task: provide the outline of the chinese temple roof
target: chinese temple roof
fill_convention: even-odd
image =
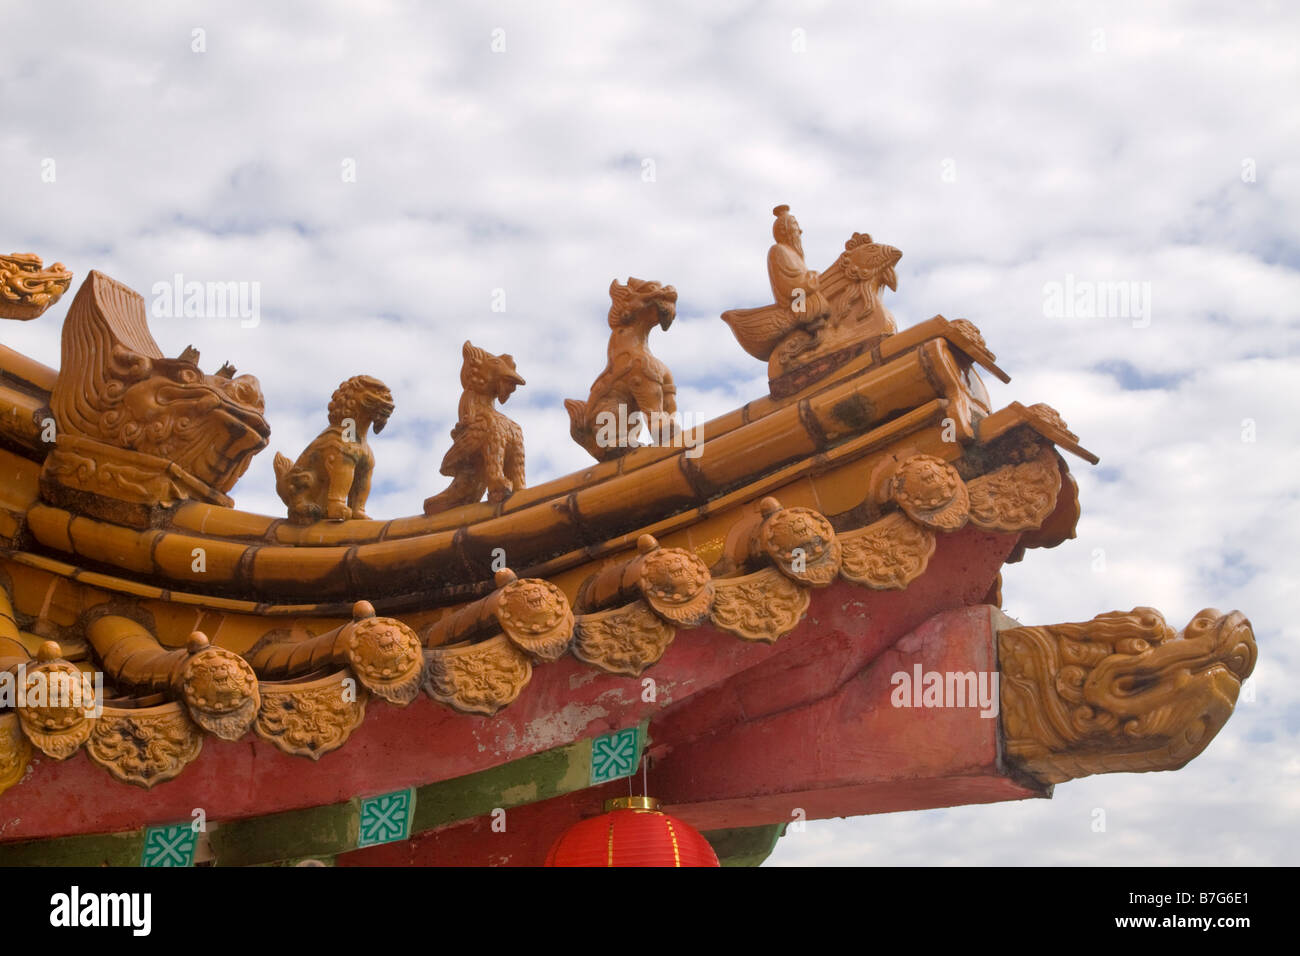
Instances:
[[[441,471],[451,481],[416,516],[377,521],[364,513],[372,473],[383,468],[381,431],[398,402],[380,380],[360,374],[341,383],[328,408],[329,427],[294,460],[277,453],[274,471],[286,514],[266,517],[235,508],[234,486],[271,434],[258,380],[228,366],[205,374],[194,349],[167,359],[152,340],[140,295],[97,271],[85,277],[65,316],[58,371],[0,346],[0,675],[103,674],[96,712],[59,702],[0,707],[0,806],[65,775],[87,787],[70,759],[79,753],[118,781],[149,790],[184,776],[209,741],[251,740],[312,762],[347,744],[371,711],[438,706],[443,766],[391,780],[429,785],[576,742],[602,725],[612,732],[662,718],[655,740],[700,740],[701,727],[742,726],[765,708],[748,705],[725,720],[721,702],[687,719],[692,695],[778,661],[780,641],[815,649],[820,618],[849,636],[823,649],[845,671],[799,705],[814,706],[932,614],[1001,604],[999,565],[1072,538],[1080,512],[1076,486],[1062,453],[1097,463],[1050,405],[992,407],[979,372],[1008,379],[972,322],[935,317],[900,331],[881,298],[902,253],[856,232],[825,272],[807,271],[790,211],[778,206],[769,268],[773,304],[723,314],[742,348],[768,363],[771,393],[691,430],[678,425],[672,373],[650,352],[651,332],[671,325],[677,290],[640,279],[611,285],[609,362],[584,401],[567,401],[572,437],[597,460],[582,471],[529,487],[523,470],[526,436],[501,408],[525,379],[515,360],[464,344],[459,416]],[[1256,655],[1248,621],[1208,610],[1176,635],[1153,610],[1143,609],[1039,629],[994,616],[986,639],[1001,679],[1001,717],[989,757],[1020,797],[1087,773],[1177,768],[1200,752],[1224,723]],[[0,315],[31,320],[58,300],[72,276],[29,255],[2,258]],[[18,831],[26,839],[124,828],[129,819],[109,811],[73,824]],[[410,741],[369,736],[360,759],[376,762]],[[282,795],[240,804],[234,816],[286,809]],[[520,733],[497,752],[480,742],[503,726]],[[724,826],[733,818],[697,803],[702,823]],[[645,675],[658,675],[659,694],[641,699]],[[844,607],[864,608],[856,639]],[[698,640],[710,655],[669,652]],[[320,805],[348,794],[318,786]],[[868,614],[891,624],[876,634]]]

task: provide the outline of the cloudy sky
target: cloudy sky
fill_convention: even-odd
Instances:
[[[1154,605],[1178,628],[1205,605],[1247,612],[1262,650],[1248,699],[1206,753],[1179,773],[1101,776],[1060,786],[1053,800],[812,823],[781,841],[773,864],[1267,864],[1300,862],[1300,705],[1296,575],[1300,284],[1300,114],[1294,109],[1300,10],[1288,4],[966,3],[472,3],[3,3],[0,38],[0,246],[63,261],[80,279],[94,267],[145,293],[174,279],[259,283],[257,325],[235,317],[153,318],[153,333],[168,355],[194,343],[207,369],[227,360],[262,379],[275,449],[293,456],[321,429],[330,391],[351,374],[378,374],[392,387],[398,410],[380,439],[372,517],[412,514],[445,480],[436,473],[455,416],[461,341],[514,354],[528,383],[507,406],[527,432],[530,483],[569,472],[589,459],[568,437],[562,397],[580,397],[603,364],[609,279],[633,275],[677,286],[679,321],[652,344],[679,381],[679,406],[706,419],[765,392],[765,368],[737,346],[719,312],[765,301],[771,207],[789,202],[802,222],[809,265],[827,266],[855,230],[904,250],[891,307],[903,326],[939,313],[974,320],[1015,381],[989,384],[994,403],[1049,401],[1103,462],[1075,465],[1084,509],[1076,540],[1007,569],[1005,609],[1026,624],[1086,619],[1103,610]],[[1051,307],[1052,288],[1134,282],[1129,309],[1065,316]],[[71,295],[39,321],[0,327],[4,343],[57,366],[59,326]],[[268,451],[257,459],[234,493],[240,508],[279,514]],[[1106,832],[1093,832],[1094,809],[1106,810]]]

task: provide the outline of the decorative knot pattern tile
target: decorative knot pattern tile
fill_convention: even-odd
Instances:
[[[590,781],[592,785],[630,776],[635,773],[639,762],[639,728],[630,728],[594,738],[592,742],[591,770]]]
[[[405,840],[408,836],[414,803],[413,790],[407,789],[387,794],[366,798],[361,801],[360,826],[358,848]]]
[[[197,835],[191,823],[183,823],[174,825],[150,827],[146,829],[141,859],[141,867],[192,867],[197,839]]]

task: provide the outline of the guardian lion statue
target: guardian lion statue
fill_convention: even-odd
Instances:
[[[303,452],[295,463],[277,452],[274,462],[277,493],[288,507],[290,521],[296,524],[307,524],[324,518],[330,520],[367,519],[366,509],[375,459],[366,437],[373,426],[375,435],[382,431],[394,409],[392,394],[384,383],[371,376],[357,375],[342,383],[334,393],[328,408],[329,426]]]

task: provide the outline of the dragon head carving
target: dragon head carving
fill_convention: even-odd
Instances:
[[[37,317],[59,300],[69,286],[72,276],[58,261],[45,269],[39,256],[17,253],[11,255],[0,255],[0,318],[27,320]]]
[[[629,277],[627,284],[619,283],[617,279],[613,280],[609,288],[611,303],[608,319],[610,327],[614,329],[633,324],[639,324],[648,331],[656,324],[666,331],[674,320],[677,295],[675,288],[656,282]]]
[[[365,425],[372,425],[374,434],[379,434],[386,425],[395,407],[391,391],[382,381],[367,375],[357,375],[343,382],[334,392],[328,407],[328,418],[331,426],[337,426],[347,419],[351,419],[357,427],[358,434],[365,434]]]
[[[176,358],[165,357],[150,333],[142,296],[103,274],[91,271],[75,297],[63,325],[61,368],[49,401],[59,437],[43,468],[42,482],[47,494],[57,494],[60,488],[92,492],[115,499],[159,505],[193,496],[229,506],[228,492],[269,438],[261,389],[255,376],[237,374],[227,362],[217,373],[205,374],[198,365],[199,352],[190,346]]]
[[[999,635],[1003,720],[1008,758],[1033,776],[1050,784],[1101,772],[1132,772],[1178,769],[1203,751],[1231,715],[1242,683],[1252,672],[1258,654],[1251,625],[1241,613],[1204,609],[1179,633],[1174,633],[1158,612],[1146,607],[1128,612],[1110,612],[1085,623],[1008,629]]]
[[[518,386],[526,384],[523,378],[518,374],[513,357],[509,354],[495,355],[473,345],[467,340],[463,347],[463,364],[459,379],[465,391],[494,396],[498,402],[504,403]]]

